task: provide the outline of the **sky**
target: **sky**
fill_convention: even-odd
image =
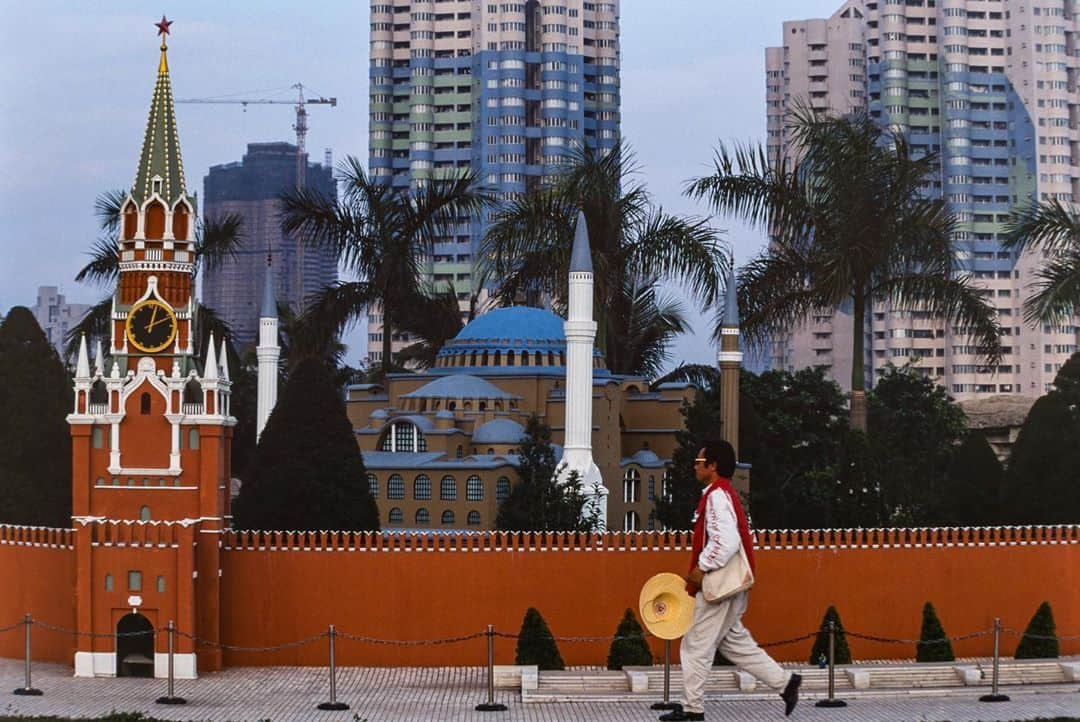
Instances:
[[[174,98],[295,98],[294,83],[304,83],[308,95],[337,96],[338,107],[309,106],[308,148],[311,159],[322,162],[324,148],[332,148],[336,161],[352,154],[367,161],[368,0],[300,2],[230,2],[189,0],[171,7],[168,3],[0,0],[0,234],[0,312],[16,305],[33,306],[39,285],[58,285],[71,302],[91,303],[108,291],[72,281],[100,233],[92,207],[102,191],[131,187],[156,74],[158,47],[154,25],[164,12],[174,23],[168,46]],[[659,206],[676,213],[708,217],[710,209],[681,195],[687,179],[707,174],[717,142],[765,142],[764,48],[781,42],[782,21],[830,15],[840,0],[621,0],[622,134],[636,155],[640,176]],[[176,112],[188,190],[202,195],[202,179],[212,165],[240,160],[249,142],[294,140],[292,105],[177,105]],[[693,332],[677,339],[669,362],[713,363],[716,349],[708,341],[712,312],[691,312]],[[719,216],[711,220],[741,264],[762,249],[764,236]],[[356,366],[362,349],[362,332],[353,331],[347,361]]]

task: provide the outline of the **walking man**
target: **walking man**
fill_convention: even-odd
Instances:
[[[687,592],[695,597],[693,622],[687,634],[682,638],[680,652],[684,689],[683,705],[660,717],[660,721],[704,720],[703,698],[707,677],[718,649],[729,661],[780,693],[785,705],[785,715],[790,715],[798,700],[801,675],[788,672],[759,647],[741,621],[748,604],[748,592],[744,591],[716,602],[707,602],[700,589],[705,573],[722,568],[737,554],[741,544],[752,571],[754,567],[752,539],[742,505],[730,482],[736,467],[735,450],[726,440],[709,443],[699,451],[694,466],[696,476],[704,489],[693,519],[693,546],[690,571],[687,577]]]

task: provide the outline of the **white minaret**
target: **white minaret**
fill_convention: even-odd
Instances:
[[[566,481],[571,473],[578,472],[580,490],[587,500],[586,513],[597,512],[600,529],[606,529],[607,508],[606,503],[607,490],[592,455],[593,370],[594,345],[597,325],[593,318],[593,301],[594,285],[589,238],[584,214],[578,211],[569,275],[568,317],[564,324],[567,348],[566,363],[565,444],[558,474],[560,481]]]
[[[268,254],[262,304],[260,312],[258,345],[256,349],[258,366],[257,409],[257,440],[261,434],[276,403],[278,382],[278,363],[280,352],[278,341],[278,319],[276,302],[274,292],[274,282],[271,258]]]

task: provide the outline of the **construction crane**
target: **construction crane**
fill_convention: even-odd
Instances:
[[[202,104],[241,104],[246,112],[247,105],[278,104],[295,105],[296,121],[292,127],[296,134],[296,188],[303,189],[306,185],[306,137],[308,130],[306,105],[328,105],[335,108],[337,104],[337,97],[305,98],[303,83],[297,83],[290,87],[298,93],[297,101],[274,99],[197,98],[189,99],[177,99],[175,103]],[[298,283],[300,290],[298,305],[301,313],[304,305],[305,281],[305,251],[303,243],[297,245],[297,259]]]
[[[306,105],[328,105],[335,108],[337,104],[337,97],[304,98],[304,84],[298,83],[290,87],[298,92],[298,100],[265,99],[203,98],[177,99],[175,103],[200,104],[238,104],[243,106],[245,111],[248,105],[274,104],[295,105],[296,121],[292,127],[296,134],[297,156],[297,188],[303,188],[306,183],[306,137],[308,130]]]

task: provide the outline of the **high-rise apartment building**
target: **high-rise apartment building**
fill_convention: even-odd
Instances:
[[[232,328],[234,343],[241,347],[253,346],[257,338],[259,315],[268,253],[272,253],[275,282],[275,297],[299,311],[304,299],[337,280],[337,259],[327,250],[300,246],[295,240],[284,235],[280,227],[280,194],[297,185],[296,146],[285,142],[250,143],[241,162],[212,166],[204,179],[205,217],[210,220],[230,213],[242,217],[242,243],[238,252],[214,268],[207,268],[202,275],[202,302],[217,312]],[[319,165],[308,162],[305,174],[306,187],[336,199],[336,188],[330,165]]]
[[[399,188],[411,188],[424,181],[473,171],[502,201],[537,187],[553,175],[574,146],[614,147],[620,135],[619,32],[619,1],[595,2],[584,0],[527,0],[519,3],[475,0],[371,0],[370,132],[369,161],[371,177]],[[458,227],[437,242],[429,265],[435,284],[452,282],[463,298],[472,291],[474,263],[488,218],[462,217]],[[383,318],[375,307],[369,315],[369,361],[379,361]],[[408,341],[395,338],[395,351]]]
[[[72,304],[67,302],[65,297],[56,286],[39,286],[35,305],[32,310],[35,318],[44,332],[47,339],[56,349],[59,355],[64,359],[65,337],[72,328],[76,326],[86,313],[90,310],[91,306],[86,304]]]
[[[877,376],[888,362],[902,364],[910,360],[961,399],[996,394],[1042,395],[1077,344],[1077,320],[1055,326],[1026,324],[1022,309],[1042,259],[1039,253],[1017,254],[1002,248],[1003,228],[1012,209],[1035,200],[1080,201],[1080,1],[1064,0],[851,0],[840,9],[859,13],[865,66],[865,109],[877,120],[906,135],[915,153],[939,153],[939,172],[927,192],[945,197],[957,218],[958,262],[996,308],[1003,333],[1004,359],[996,369],[987,368],[965,330],[918,311],[875,305],[868,322],[870,360]],[[785,46],[766,51],[770,146],[781,151],[786,143],[776,117],[806,95],[834,113],[857,107],[837,95],[821,95],[821,69],[851,64],[853,83],[858,59],[850,54],[854,45],[819,38],[803,56],[785,23]],[[812,354],[818,363],[833,366],[838,381],[847,389],[851,377],[838,372],[851,343],[822,344],[844,315],[823,315],[777,341],[773,361],[788,368]]]

